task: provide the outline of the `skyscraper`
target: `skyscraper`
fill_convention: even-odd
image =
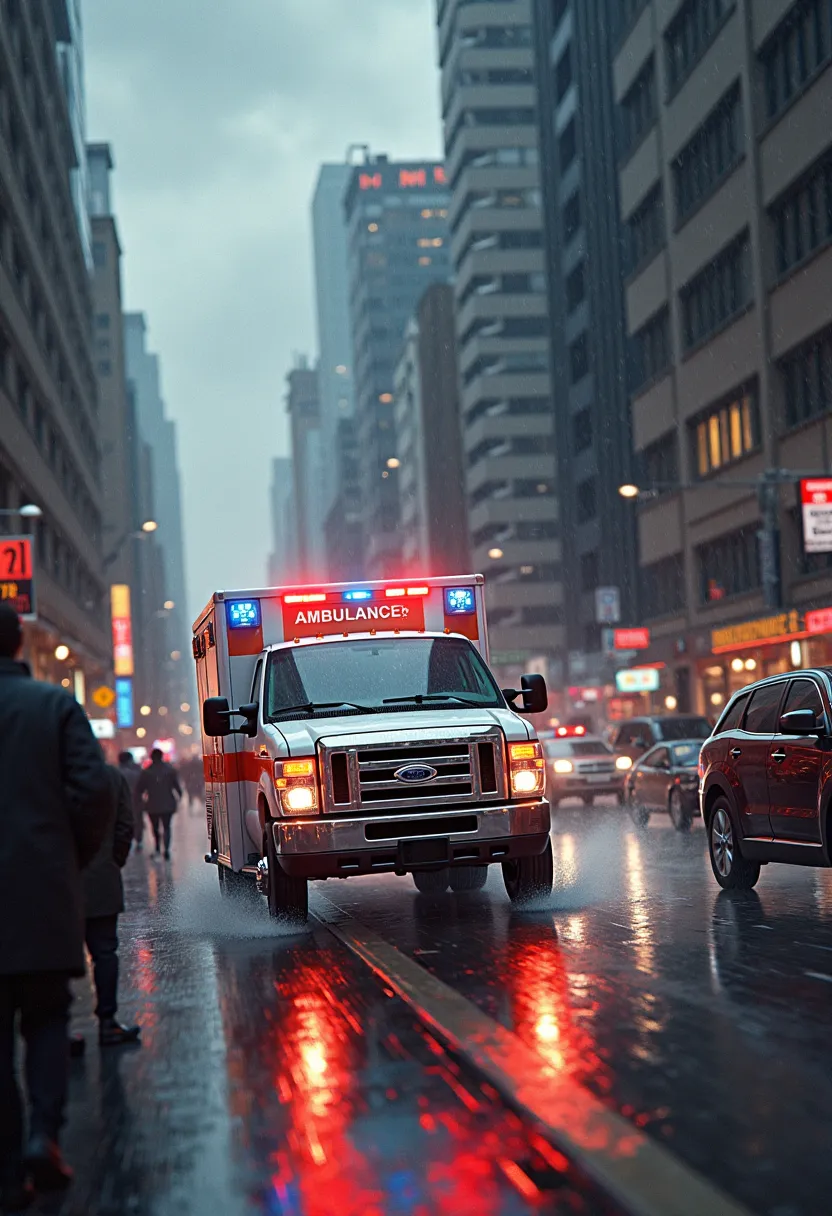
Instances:
[[[391,162],[386,156],[367,153],[365,163],[352,167],[345,202],[349,239],[350,300],[355,398],[355,439],[359,456],[361,514],[363,525],[363,576],[380,577],[397,573],[401,558],[397,469],[389,463],[397,457],[393,404],[394,372],[404,341],[405,328],[423,292],[431,282],[447,280],[450,274],[447,209],[448,198],[443,165],[432,162]]]
[[[321,443],[336,463],[340,458],[338,423],[351,417],[353,412],[352,351],[349,305],[348,238],[344,202],[345,191],[351,175],[351,166],[344,164],[322,164],[313,198],[312,213],[318,342],[318,388],[320,404]],[[339,489],[339,479],[329,475],[319,486],[324,518],[333,504]]]
[[[565,643],[556,475],[555,427],[550,370],[550,322],[547,296],[538,153],[537,108],[531,0],[494,0],[486,5],[453,0],[437,0],[447,177],[451,188],[450,221],[456,293],[463,435],[473,565],[488,576],[486,590],[494,661],[509,679],[537,658],[558,659]]]
[[[611,675],[602,645],[602,626],[596,618],[596,588],[617,587],[621,622],[636,624],[636,575],[634,513],[623,509],[617,487],[632,478],[623,292],[617,196],[616,116],[610,76],[613,0],[535,0],[535,29],[546,241],[553,365],[557,370],[554,400],[559,479],[558,488],[563,554],[564,618],[573,682],[605,686]]]
[[[296,366],[288,373],[286,402],[291,435],[292,457],[291,461],[294,495],[294,516],[296,540],[295,555],[297,576],[304,579],[323,579],[326,574],[326,559],[324,539],[324,518],[325,512],[324,485],[327,480],[323,456],[318,369],[309,366],[306,357],[300,357]]]
[[[294,483],[291,457],[277,457],[272,460],[269,493],[272,539],[272,546],[268,564],[267,581],[270,586],[290,584],[298,580],[296,553],[296,532]]]

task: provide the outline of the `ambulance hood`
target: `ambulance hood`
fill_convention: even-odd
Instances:
[[[418,731],[428,737],[435,731],[455,731],[462,735],[467,732],[499,727],[509,741],[523,741],[534,736],[532,730],[522,718],[507,709],[459,709],[426,709],[418,711],[337,716],[272,723],[268,728],[284,738],[291,756],[306,756],[314,754],[318,743],[323,742],[332,747],[348,737],[353,743],[362,741],[356,736],[371,735],[378,737],[373,741],[395,743],[399,733]]]

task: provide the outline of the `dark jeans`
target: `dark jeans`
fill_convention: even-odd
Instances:
[[[71,1000],[68,977],[60,973],[40,973],[29,975],[0,975],[0,1169],[5,1180],[18,1180],[22,1166],[23,1106],[15,1072],[15,1018],[20,1012],[20,1031],[25,1044],[25,1076],[30,1108],[30,1134],[44,1134],[56,1140],[62,1124],[68,1077],[68,1017]]]
[[[166,814],[158,815],[156,814],[150,814],[149,816],[154,835],[157,853],[163,845],[166,852],[170,850],[171,836],[171,826],[172,814]]]
[[[114,1017],[117,1011],[117,998],[119,967],[118,952],[117,915],[87,918],[85,925],[85,936],[86,944],[93,961],[93,975],[97,998],[95,1013],[99,1019]]]
[[[144,808],[140,805],[134,803],[133,810],[134,834],[134,838],[138,845],[142,842],[144,830]]]

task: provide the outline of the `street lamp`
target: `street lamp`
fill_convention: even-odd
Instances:
[[[7,516],[13,516],[25,518],[40,518],[43,514],[42,509],[34,503],[25,504],[18,508],[4,508],[0,509],[0,515]]]
[[[146,533],[150,533],[155,532],[158,528],[158,523],[154,520],[149,519],[143,522],[141,526],[141,530]]]
[[[488,557],[492,560],[498,560],[502,558],[504,554],[503,550],[498,547],[494,547],[488,551]]]
[[[175,607],[175,602],[169,599],[164,602],[163,606],[166,611],[172,611]]]
[[[103,565],[106,570],[119,557],[126,542],[131,539],[144,539],[150,534],[155,532],[158,528],[158,523],[154,520],[148,519],[141,524],[140,529],[136,531],[132,530],[127,531],[120,537],[113,550],[103,561]]]
[[[626,499],[633,499],[637,498],[641,492],[638,486],[631,483],[627,483],[618,487],[618,492],[620,496]]]
[[[57,661],[64,662],[69,658],[70,652],[70,648],[65,644],[59,644],[56,648],[54,654]]]
[[[386,464],[388,469],[394,470],[399,468],[401,463],[399,459],[395,457],[392,457],[387,460]]]

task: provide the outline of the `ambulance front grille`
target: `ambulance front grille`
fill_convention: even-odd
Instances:
[[[378,744],[341,748],[323,747],[324,813],[337,814],[408,812],[417,807],[442,806],[504,796],[504,772],[502,736],[498,733],[473,737]],[[395,775],[410,767],[426,769],[426,779],[408,783]]]

